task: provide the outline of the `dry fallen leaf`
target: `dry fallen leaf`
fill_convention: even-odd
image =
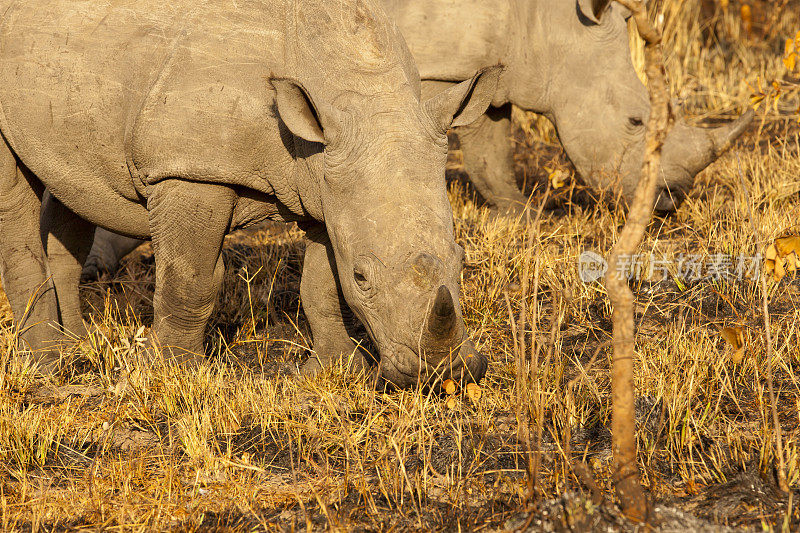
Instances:
[[[470,383],[466,385],[466,393],[469,398],[474,402],[478,402],[481,396],[481,390],[478,384],[474,383]]]
[[[442,386],[447,394],[451,395],[455,394],[457,387],[456,383],[451,379],[446,379],[442,384]]]
[[[789,273],[795,275],[800,265],[800,236],[789,236],[777,239],[767,249],[765,255],[765,269],[767,274],[772,274],[773,278],[777,281],[781,279]]]
[[[548,176],[552,189],[558,189],[564,187],[568,181],[568,175],[563,171],[559,169],[552,169],[546,166],[546,170],[548,171]]]
[[[720,330],[720,334],[731,348],[729,356],[731,360],[734,364],[739,364],[743,360],[746,341],[744,330],[740,327],[725,327]]]
[[[752,34],[753,24],[752,9],[749,4],[742,4],[740,11],[741,17],[745,31],[749,38]]]
[[[454,396],[450,396],[446,402],[446,407],[451,410],[455,409],[457,404],[457,398]]]

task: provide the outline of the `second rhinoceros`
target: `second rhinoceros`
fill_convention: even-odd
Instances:
[[[448,127],[466,124],[483,114],[495,89],[500,67],[489,67],[436,97],[421,102],[418,71],[399,32],[375,0],[222,0],[201,3],[194,0],[119,0],[112,3],[77,0],[0,1],[0,271],[23,343],[52,363],[52,347],[63,339],[61,330],[79,332],[83,327],[76,284],[96,226],[137,238],[152,238],[156,265],[153,340],[179,358],[202,353],[204,333],[222,278],[221,246],[226,232],[268,219],[299,222],[311,235],[302,270],[301,299],[312,330],[317,357],[306,369],[356,351],[347,331],[348,308],[363,322],[379,351],[381,376],[400,386],[444,374],[474,380],[483,376],[487,364],[467,338],[458,299],[462,249],[456,244],[444,180]],[[46,244],[40,239],[40,210]],[[40,207],[43,185],[48,190]]]
[[[492,107],[481,121],[457,130],[469,179],[490,204],[503,210],[522,207],[526,201],[515,182],[511,136],[511,104],[544,115],[553,122],[563,147],[585,182],[596,189],[611,189],[631,199],[640,177],[644,150],[644,133],[650,110],[647,92],[632,64],[627,25],[630,11],[612,0],[382,0],[404,34],[422,75],[424,95],[467,79],[478,65],[490,60],[506,65]],[[678,120],[663,148],[660,191],[656,206],[660,210],[674,210],[692,185],[694,176],[717,158],[753,119],[750,111],[733,123],[716,129],[693,128]]]

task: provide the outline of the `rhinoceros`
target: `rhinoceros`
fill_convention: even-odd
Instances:
[[[585,182],[594,188],[615,190],[630,200],[639,181],[644,151],[644,133],[649,114],[649,101],[646,89],[637,76],[632,63],[627,26],[630,12],[615,1],[601,0],[384,0],[384,4],[403,32],[423,78],[423,95],[469,78],[471,69],[486,61],[500,61],[506,66],[490,110],[481,120],[457,130],[467,173],[478,191],[493,206],[504,209],[524,206],[526,199],[517,188],[514,172],[510,125],[511,104],[546,116],[554,125],[566,153]],[[678,120],[663,148],[660,191],[656,209],[672,210],[681,202],[695,175],[717,158],[746,128],[754,115],[749,111],[733,123],[714,129],[693,128]]]
[[[78,303],[78,280],[96,226],[131,237],[152,239],[156,265],[152,342],[168,357],[193,363],[202,352],[205,326],[214,305],[224,268],[220,252],[226,232],[267,220],[296,221],[309,232],[300,291],[317,355],[304,366],[308,373],[342,355],[354,354],[356,366],[364,363],[348,333],[348,315],[354,314],[364,325],[380,353],[380,374],[399,387],[443,375],[475,381],[485,373],[486,361],[467,338],[458,297],[463,250],[456,242],[444,178],[449,127],[469,124],[486,112],[502,67],[489,66],[434,98],[421,101],[419,73],[399,31],[376,0],[117,0],[111,3],[80,0],[0,1],[0,132],[0,270],[23,346],[39,354],[45,369],[51,368],[61,330],[78,333],[84,328]]]
[[[630,200],[640,176],[644,147],[644,130],[649,114],[649,97],[632,64],[626,22],[629,12],[617,2],[600,0],[382,0],[404,35],[421,72],[423,94],[430,95],[469,78],[477,67],[492,61],[506,65],[490,110],[474,124],[455,128],[464,156],[464,165],[471,181],[487,202],[499,211],[517,212],[526,202],[515,181],[511,132],[511,105],[545,115],[553,122],[566,153],[584,180],[594,188],[620,191]],[[694,176],[716,159],[748,126],[754,114],[750,110],[734,122],[714,129],[690,127],[679,119],[663,147],[661,187],[656,206],[661,212],[675,209],[693,183]],[[89,278],[96,277],[99,269],[116,267],[120,258],[142,242],[99,232],[84,275]]]

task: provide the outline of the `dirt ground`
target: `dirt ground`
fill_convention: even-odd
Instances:
[[[611,478],[609,353],[610,304],[600,281],[582,282],[577,265],[582,252],[608,253],[626,216],[614,199],[599,197],[577,181],[550,125],[542,118],[516,111],[517,179],[544,208],[538,232],[525,220],[491,216],[460,171],[457,138],[448,174],[457,238],[466,249],[462,301],[471,337],[491,362],[478,399],[458,391],[452,403],[442,391],[376,391],[370,375],[352,376],[337,367],[311,380],[297,379],[297,368],[312,348],[310,332],[298,299],[303,242],[300,230],[276,223],[228,236],[224,252],[227,273],[207,335],[208,365],[191,372],[144,362],[142,347],[152,320],[153,258],[148,244],[139,248],[117,270],[81,287],[91,334],[63,354],[65,371],[43,382],[15,349],[10,309],[0,296],[0,527],[4,531],[248,531],[343,530],[366,531],[640,531],[617,508]],[[742,15],[742,2],[662,1],[669,82],[690,123],[712,125],[738,114],[757,96],[758,79],[784,82],[779,100],[768,94],[751,129],[730,152],[702,173],[679,212],[653,219],[642,247],[641,274],[632,284],[637,304],[637,416],[641,479],[654,505],[655,528],[662,531],[797,530],[800,526],[800,381],[800,278],[767,279],[773,358],[767,359],[759,280],[765,250],[776,238],[800,233],[800,73],[788,71],[783,61],[785,39],[800,31],[800,3],[751,2],[751,21]],[[740,276],[714,276],[711,263],[723,256],[752,268]],[[772,368],[783,453],[779,462],[766,375]],[[528,355],[521,357],[514,335],[523,301],[528,311]],[[518,363],[534,357],[534,379],[524,388],[516,381]],[[526,464],[530,458],[537,462],[534,497],[526,499]],[[538,282],[522,283],[528,257],[539,271]],[[775,479],[782,462],[792,490],[783,494]],[[726,339],[725,328],[741,335],[741,350]],[[564,186],[546,190],[556,172],[564,178]]]

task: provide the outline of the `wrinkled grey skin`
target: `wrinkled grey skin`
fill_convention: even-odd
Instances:
[[[455,242],[444,178],[448,127],[468,124],[484,113],[495,90],[500,67],[487,68],[444,93],[421,103],[419,75],[400,33],[374,0],[171,1],[121,0],[112,3],[75,0],[34,0],[27,2],[0,2],[0,126],[5,142],[0,145],[0,271],[23,344],[37,353],[48,370],[64,331],[80,333],[83,328],[76,286],[97,226],[131,237],[152,239],[156,265],[155,314],[151,340],[180,361],[194,361],[202,351],[205,325],[214,305],[224,269],[220,252],[225,233],[266,220],[297,221],[309,234],[300,294],[312,329],[316,354],[304,370],[311,372],[341,356],[355,353],[355,365],[364,364],[347,333],[351,313],[363,322],[381,354],[381,376],[402,387],[439,374],[470,380],[482,378],[487,363],[467,339],[458,298],[463,251]]]
[[[511,135],[510,104],[546,115],[554,124],[567,153],[586,183],[596,188],[622,191],[629,200],[639,180],[644,150],[644,132],[649,114],[649,98],[631,63],[626,24],[627,10],[614,2],[600,2],[598,7],[589,0],[504,0],[493,2],[482,0],[382,0],[402,30],[421,71],[423,94],[431,94],[469,78],[479,66],[499,61],[506,66],[491,108],[483,118],[468,126],[457,128],[466,169],[474,186],[490,204],[502,211],[516,212],[527,202],[515,183]],[[660,211],[674,210],[692,185],[694,176],[719,156],[729,143],[742,133],[752,119],[750,111],[733,124],[713,130],[689,127],[679,120],[663,147],[661,191],[656,204]],[[88,279],[97,277],[97,264],[113,269],[123,256],[138,245],[138,241],[100,231],[85,273]],[[595,8],[601,9],[599,18],[594,15]]]

